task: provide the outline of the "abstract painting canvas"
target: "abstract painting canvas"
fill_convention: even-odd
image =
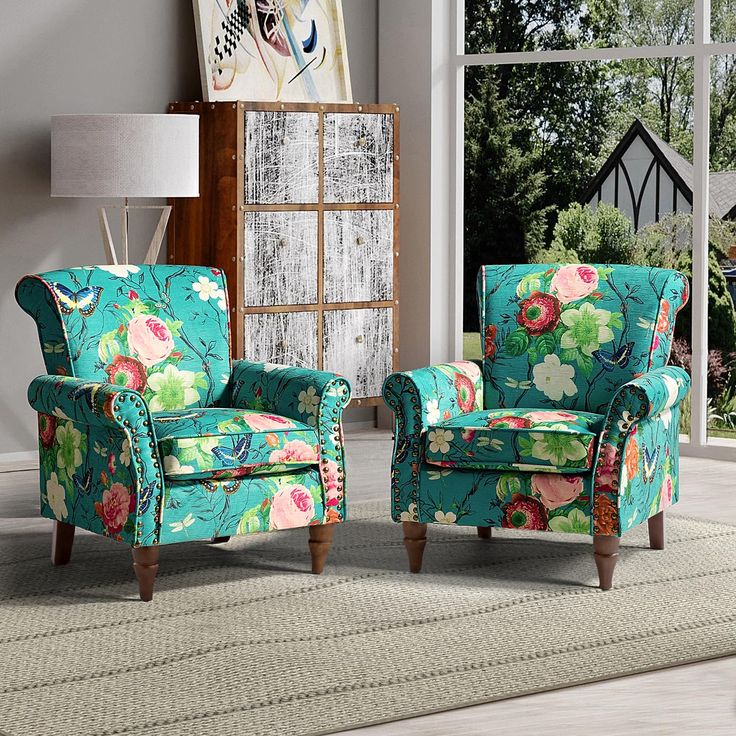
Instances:
[[[310,102],[352,102],[341,0],[194,0],[194,10],[197,33],[203,96],[206,101],[240,100]]]

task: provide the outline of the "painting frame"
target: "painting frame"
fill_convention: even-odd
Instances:
[[[193,0],[193,6],[203,100],[209,102],[243,100],[277,102],[353,103],[349,68],[342,0]]]

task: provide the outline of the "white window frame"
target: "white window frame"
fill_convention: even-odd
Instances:
[[[693,205],[693,273],[691,285],[692,319],[692,372],[691,430],[689,440],[680,442],[681,451],[687,455],[736,461],[736,444],[731,441],[708,437],[707,427],[708,283],[708,236],[709,170],[710,60],[713,55],[736,54],[736,42],[712,43],[710,39],[710,0],[694,0],[695,23],[693,43],[668,46],[652,46],[471,54],[465,53],[465,0],[452,0],[454,7],[450,37],[450,57],[454,62],[454,74],[450,75],[454,100],[454,114],[450,134],[452,138],[451,187],[451,235],[453,251],[453,326],[455,359],[462,358],[462,335],[464,172],[464,75],[466,66],[593,61],[641,58],[693,57],[694,66],[694,149],[693,156],[694,178]]]

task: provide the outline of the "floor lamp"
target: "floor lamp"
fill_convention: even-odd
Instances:
[[[129,198],[199,197],[199,117],[195,115],[155,114],[96,114],[92,115],[58,115],[51,118],[51,197],[121,198],[124,204],[100,206],[98,210],[104,248],[110,264],[129,263],[128,226],[130,211],[138,209],[161,209],[161,214],[143,263],[156,263],[171,210],[170,205],[129,205]],[[119,257],[112,236],[106,210],[113,207],[121,211],[121,252]]]

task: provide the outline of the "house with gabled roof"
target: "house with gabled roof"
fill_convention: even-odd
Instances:
[[[664,215],[674,212],[692,212],[694,172],[692,164],[638,119],[636,119],[593,179],[580,199],[581,203],[588,204],[594,209],[599,202],[607,202],[617,207],[629,217],[637,230],[649,223],[659,221]],[[736,219],[736,170],[710,173],[710,214],[725,219]]]

